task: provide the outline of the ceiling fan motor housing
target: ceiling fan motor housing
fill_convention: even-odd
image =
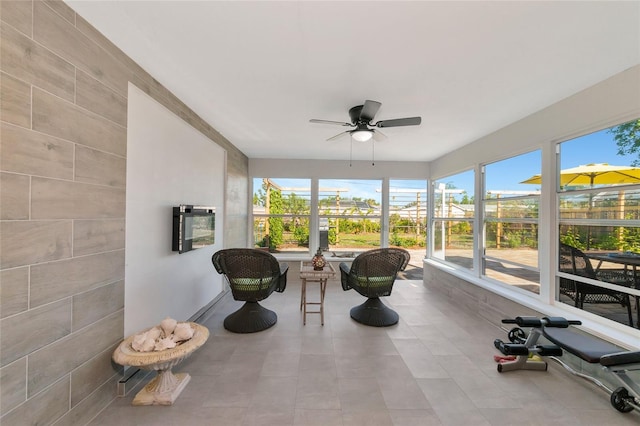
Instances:
[[[349,111],[349,114],[351,121],[354,125],[359,123],[360,122],[369,123],[365,121],[360,119],[361,112],[363,107],[363,105],[353,106]]]

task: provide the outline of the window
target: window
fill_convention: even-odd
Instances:
[[[538,183],[541,169],[541,151],[536,151],[486,165],[484,169],[484,196],[483,200],[484,222],[484,254],[482,260],[483,274],[488,277],[539,294],[540,286],[540,276],[538,260],[538,231],[539,189],[534,184]]]
[[[426,242],[427,208],[427,184],[426,180],[390,180],[389,195],[389,245],[395,247],[402,247],[408,249],[418,249],[425,248]]]
[[[443,178],[434,182],[434,199],[432,229],[433,250],[432,254],[434,258],[441,259],[467,269],[473,269],[474,231],[473,227],[475,215],[474,198],[474,181],[475,173],[472,170]]]
[[[381,180],[335,179],[320,179],[318,203],[319,218],[320,242],[322,246],[324,238],[323,232],[327,232],[328,250],[345,254],[352,254],[381,246]]]
[[[275,252],[300,252],[309,253],[309,234],[311,181],[306,179],[253,178],[253,221],[254,243],[255,247],[263,247]]]
[[[582,271],[567,267],[567,259],[562,260],[562,249],[559,265],[559,290],[556,297],[559,301],[577,306],[585,310],[621,323],[629,324],[626,302],[628,294],[640,295],[637,289],[640,277],[640,168],[636,167],[640,162],[636,148],[640,126],[640,121],[636,120],[559,144],[560,172],[557,177],[559,216],[559,237],[561,248],[573,247],[573,255],[583,255],[588,263]],[[589,294],[582,304],[580,300],[581,289],[589,289]]]

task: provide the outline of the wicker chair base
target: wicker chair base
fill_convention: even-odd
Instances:
[[[351,318],[360,323],[371,326],[378,327],[384,327],[396,324],[399,320],[399,315],[393,310],[389,308],[378,298],[369,298],[362,304],[352,308],[350,311]]]
[[[258,332],[269,328],[278,322],[276,313],[262,306],[257,302],[246,302],[241,308],[226,317],[223,323],[225,329],[237,333],[249,333]]]

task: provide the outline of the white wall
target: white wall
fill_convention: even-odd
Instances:
[[[223,247],[225,174],[226,151],[134,86],[129,84],[128,104],[126,222],[125,287],[125,336],[158,323],[168,315],[178,320],[186,320],[216,297],[223,289],[221,276],[216,273],[211,262],[212,254]],[[172,207],[181,204],[216,206],[215,245],[181,254],[171,251],[172,225]]]
[[[435,179],[469,169],[477,164],[495,161],[539,148],[549,148],[552,143],[567,140],[640,117],[640,64],[563,100],[446,155],[430,163],[430,178]]]

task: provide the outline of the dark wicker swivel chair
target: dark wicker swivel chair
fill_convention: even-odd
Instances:
[[[274,325],[277,321],[276,313],[261,306],[258,302],[266,298],[274,291],[281,292],[285,291],[288,267],[286,263],[280,264],[274,256],[267,252],[260,250],[244,248],[223,249],[212,255],[212,262],[217,272],[225,276],[230,286],[234,299],[246,302],[241,308],[226,317],[224,321],[224,326],[227,330],[238,333],[250,333],[264,330]]]
[[[368,298],[364,303],[351,309],[350,316],[357,322],[367,325],[381,327],[396,324],[400,318],[397,313],[383,304],[379,297],[390,295],[398,272],[405,269],[411,256],[406,250],[397,248],[383,248],[366,251],[357,256],[350,267],[344,262],[340,264],[342,288],[346,291],[352,288],[362,295]]]
[[[612,283],[628,287],[633,283],[633,278],[629,276],[623,271],[602,269],[596,272],[587,256],[581,250],[560,242],[559,261],[559,270],[566,273]],[[633,326],[633,321],[629,294],[585,283],[578,280],[573,280],[560,277],[560,292],[573,300],[576,308],[583,309],[584,302],[595,304],[611,303],[626,306],[628,315],[629,325]]]

